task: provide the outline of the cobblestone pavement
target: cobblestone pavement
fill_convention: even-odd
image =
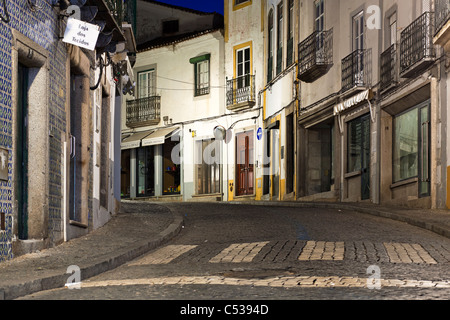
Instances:
[[[229,206],[221,204],[170,204],[171,209],[181,211],[185,216],[185,227],[179,235],[167,244],[118,268],[88,279],[82,279],[80,290],[56,289],[27,296],[23,299],[129,299],[180,300],[243,299],[249,300],[344,299],[433,299],[450,300],[450,239],[405,223],[344,210],[320,209],[307,209],[243,206]]]

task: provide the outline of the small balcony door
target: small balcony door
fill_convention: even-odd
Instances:
[[[145,98],[152,97],[156,95],[156,74],[155,69],[152,69],[147,71],[141,72],[138,75],[138,98],[140,99]]]
[[[237,85],[238,89],[246,88],[250,86],[251,63],[251,55],[250,46],[236,51],[236,65]]]

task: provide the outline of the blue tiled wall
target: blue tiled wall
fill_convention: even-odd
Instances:
[[[0,181],[0,210],[6,214],[6,231],[0,231],[0,261],[12,258],[12,218],[13,214],[12,183],[13,150],[12,123],[15,112],[12,105],[12,72],[13,74],[11,57],[12,39],[11,30],[15,29],[50,52],[49,61],[49,118],[52,136],[49,147],[49,174],[50,178],[49,185],[49,234],[52,242],[57,242],[61,240],[62,236],[61,196],[62,172],[61,154],[66,124],[65,103],[66,97],[65,63],[67,55],[64,43],[58,39],[64,29],[64,20],[60,20],[55,9],[51,7],[50,0],[37,1],[40,7],[32,11],[27,0],[7,0],[6,4],[11,20],[8,24],[0,21],[0,148],[9,149],[9,181]],[[5,11],[0,0],[0,13],[5,17]]]

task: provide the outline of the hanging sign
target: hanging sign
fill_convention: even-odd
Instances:
[[[68,18],[67,24],[64,36],[63,41],[64,42],[78,46],[92,51],[94,50],[99,36],[100,30],[100,26],[92,24],[79,20],[72,18]]]

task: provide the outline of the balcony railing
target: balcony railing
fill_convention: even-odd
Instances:
[[[372,77],[372,52],[370,48],[365,50],[357,50],[353,52],[342,60],[342,92],[345,92],[351,89],[356,88],[367,88],[371,85]]]
[[[152,97],[143,98],[131,101],[127,101],[127,105],[126,112],[127,116],[126,121],[126,125],[131,128],[146,126],[151,125],[156,125],[160,123],[161,117],[161,96],[150,96]]]
[[[435,56],[435,52],[433,44],[433,14],[430,12],[426,12],[417,19],[411,24],[401,33],[400,48],[400,75],[403,77],[408,78],[413,76],[419,72],[425,69],[434,62]]]
[[[392,46],[382,53],[380,61],[381,67],[381,71],[380,88],[382,91],[390,88],[391,87],[396,85],[398,80],[397,72],[397,52],[396,45],[392,45]]]
[[[315,32],[299,44],[298,48],[299,62],[299,73],[298,77],[301,81],[308,82],[312,82],[314,81],[326,73],[333,64],[333,31],[332,29],[328,31]]]
[[[450,19],[450,1],[448,0],[435,0],[435,9],[436,29],[436,34],[439,32]]]
[[[122,22],[126,22],[132,25],[133,31],[136,35],[136,9],[137,7],[136,0],[126,0],[128,1],[120,0],[105,0],[106,3],[112,15],[116,21],[119,26],[122,27]]]
[[[246,75],[227,81],[227,108],[230,110],[235,110],[239,109],[252,108],[256,104],[255,85],[255,75]]]

